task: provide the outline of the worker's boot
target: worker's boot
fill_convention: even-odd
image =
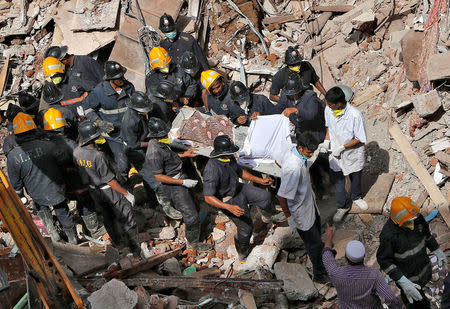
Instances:
[[[133,254],[133,256],[138,257],[140,256],[141,250],[140,245],[138,241],[138,231],[137,227],[134,227],[129,230],[126,233],[128,244],[128,246]]]
[[[243,244],[238,241],[236,237],[234,237],[235,243],[235,247],[238,254],[239,261],[242,263],[246,263],[246,259],[250,252],[250,245],[248,244]]]
[[[212,249],[212,245],[200,242],[200,227],[199,225],[196,227],[190,228],[186,228],[185,233],[187,241],[187,248],[190,249],[194,249],[199,253],[203,253],[207,252]]]
[[[282,212],[278,212],[275,208],[275,207],[271,202],[268,207],[265,209],[261,209],[262,219],[263,222],[267,224],[272,222],[275,223],[280,223],[286,221],[287,219],[284,213]]]
[[[86,216],[82,216],[83,221],[90,234],[91,238],[97,239],[101,237],[105,234],[107,233],[105,228],[104,226],[99,224],[97,215],[95,212],[91,214]]]
[[[59,234],[56,226],[53,219],[53,216],[50,209],[47,207],[43,207],[38,211],[38,215],[41,219],[47,231],[50,235],[51,239],[56,242],[61,241],[61,238]]]
[[[64,231],[68,239],[68,241],[70,244],[74,244],[74,245],[78,244],[78,240],[75,226],[74,224],[71,228],[64,228]]]
[[[181,220],[183,217],[180,211],[179,211],[172,207],[169,197],[163,192],[162,191],[161,187],[155,189],[155,194],[158,201],[166,215],[170,218],[176,220]]]

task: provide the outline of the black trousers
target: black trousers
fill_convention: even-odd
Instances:
[[[425,294],[423,290],[423,287],[420,291],[421,296],[422,294],[422,300],[420,301],[415,301],[411,304],[404,293],[402,289],[399,286],[401,293],[401,297],[404,304],[407,309],[430,309],[431,307],[430,301],[429,300]]]
[[[248,184],[243,184],[238,194],[225,203],[239,206],[244,210],[244,214],[242,216],[238,217],[226,210],[222,210],[234,223],[237,228],[237,233],[235,240],[244,248],[249,246],[250,241],[253,231],[253,223],[250,214],[250,206],[256,206],[262,209],[268,208],[271,202],[272,196],[268,191]]]
[[[126,155],[129,162],[134,166],[141,176],[146,184],[153,190],[155,191],[155,190],[160,184],[155,178],[152,172],[144,165],[145,159],[145,154],[143,150],[138,150],[126,149]]]
[[[197,228],[200,222],[198,211],[193,199],[187,187],[183,187],[182,185],[175,185],[161,184],[161,189],[162,193],[168,197],[174,208],[181,212],[184,221],[186,225],[186,229],[190,229]]]
[[[347,204],[348,200],[347,195],[345,188],[345,184],[346,178],[340,170],[340,172],[336,172],[330,169],[330,175],[331,181],[335,186],[336,201],[338,208],[347,208]],[[362,198],[361,185],[362,170],[354,173],[349,174],[351,182],[351,200],[353,201]]]
[[[67,204],[67,201],[63,201],[63,202],[56,205],[53,205],[53,208],[56,214],[56,216],[59,222],[60,222],[64,229],[70,229],[74,226],[72,214],[69,212],[69,208]],[[48,207],[50,206],[40,205],[34,202],[34,206],[37,211],[42,210],[40,209],[44,207]]]
[[[298,229],[297,230],[304,243],[306,249],[313,266],[313,271],[314,277],[319,277],[327,274],[326,270],[323,264],[322,257],[322,250],[324,246],[321,237],[321,231],[320,216],[316,211],[316,217],[315,221],[313,225],[309,230],[305,231]]]

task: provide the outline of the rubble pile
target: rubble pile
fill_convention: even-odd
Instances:
[[[450,36],[448,21],[448,0],[423,1],[391,0],[322,1],[242,0],[206,0],[191,10],[196,1],[177,1],[180,19],[188,17],[186,31],[195,34],[200,42],[205,42],[209,63],[232,80],[241,80],[254,91],[268,96],[272,77],[284,64],[284,53],[288,46],[298,45],[304,59],[311,62],[326,90],[337,84],[349,85],[356,94],[352,104],[358,107],[365,115],[368,140],[362,188],[384,181],[383,175],[390,174],[390,185],[383,187],[382,198],[378,198],[379,212],[351,213],[337,228],[334,243],[338,261],[344,262],[345,246],[349,240],[359,239],[367,247],[366,265],[377,268],[376,255],[380,232],[386,220],[390,203],[394,196],[411,196],[430,222],[430,227],[443,251],[450,255],[450,213],[441,202],[450,200],[450,118],[449,114]],[[205,254],[185,249],[184,224],[164,218],[163,211],[150,205],[137,209],[142,259],[119,258],[119,252],[104,244],[85,244],[88,251],[83,259],[62,259],[69,273],[78,281],[88,300],[98,308],[196,308],[201,304],[210,304],[211,308],[224,308],[231,304],[236,308],[303,308],[337,308],[335,287],[313,283],[310,277],[312,267],[300,237],[291,235],[289,227],[262,223],[257,212],[251,252],[245,264],[239,263],[234,245],[235,225],[224,215],[211,209],[200,200],[204,234],[211,235],[207,240],[215,249]],[[38,96],[43,80],[41,68],[44,52],[59,31],[65,34],[65,42],[89,36],[89,43],[73,52],[84,51],[88,53],[112,47],[107,46],[122,29],[124,1],[83,1],[75,7],[71,1],[2,1],[0,5],[0,50],[6,78],[0,72],[0,106],[5,110],[12,95],[25,90]],[[438,309],[442,292],[443,270],[434,264],[433,279],[426,291],[431,297],[433,305]],[[329,218],[326,213],[334,198],[324,196],[318,203],[325,221]],[[93,255],[101,260],[82,273],[75,272],[78,263],[89,263]],[[0,236],[0,249],[14,246],[10,236],[5,229]],[[77,23],[71,26],[64,22],[64,14],[76,15]],[[6,171],[4,155],[0,159],[0,167]],[[390,280],[389,285],[399,295],[397,286]],[[5,137],[7,130],[2,126],[1,139]]]

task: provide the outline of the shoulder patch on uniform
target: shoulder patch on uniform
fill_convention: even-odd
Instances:
[[[189,37],[181,36],[180,37],[186,41],[189,41]]]
[[[228,108],[227,104],[223,103],[221,107],[223,110],[228,110]]]

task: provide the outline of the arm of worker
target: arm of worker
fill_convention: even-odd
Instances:
[[[155,177],[155,179],[159,182],[167,184],[172,184],[183,185],[183,180],[181,179],[177,179],[170,177],[166,175],[161,174],[157,174],[153,176]]]
[[[138,150],[142,147],[140,139],[138,138],[139,134],[139,132],[138,121],[133,120],[130,116],[128,119],[126,114],[125,116],[122,120],[121,129],[121,134],[123,141],[128,149]]]
[[[324,234],[325,243],[322,252],[322,260],[325,267],[330,278],[334,277],[338,275],[340,266],[339,265],[335,260],[336,250],[333,249],[332,241],[334,236],[334,229],[332,228],[327,224],[327,228]]]
[[[377,261],[383,271],[390,276],[391,280],[398,281],[403,275],[402,271],[395,265],[394,256],[394,248],[389,236],[390,235],[384,235],[383,232],[380,235],[380,242],[379,247],[377,251]]]
[[[255,176],[244,169],[242,169],[242,173],[241,178],[244,180],[246,180],[263,185],[264,185],[268,186],[273,184],[274,182],[275,181],[271,178],[262,178]]]
[[[16,167],[18,166],[14,164],[15,158],[9,157],[11,158],[7,158],[7,169],[9,180],[12,186],[16,192],[19,196],[23,195],[23,191],[24,185],[22,180],[20,177],[19,171]]]
[[[89,120],[93,122],[97,120],[100,120],[100,117],[98,116],[96,111],[100,108],[100,101],[98,97],[94,91],[92,91],[88,95],[83,102],[83,108],[85,117]]]
[[[320,79],[315,70],[313,66],[309,62],[305,61],[302,65],[304,65],[307,67],[307,71],[309,69],[312,73],[312,83],[316,88],[321,93],[325,96],[326,95],[326,91],[320,81]]]
[[[385,304],[391,309],[401,309],[402,307],[402,301],[397,297],[395,295],[385,280],[384,276],[380,273],[382,272],[376,271],[378,272],[377,277],[375,283],[375,294],[382,299],[384,299]]]
[[[178,153],[178,156],[181,158],[190,157],[190,158],[198,156],[199,155],[193,152],[197,149],[190,149],[186,151],[181,153]]]
[[[321,82],[320,81],[316,81],[314,85],[319,92],[325,96],[326,95],[326,91]]]
[[[207,91],[206,89],[202,89],[202,99],[206,112],[209,112],[210,111],[208,101]]]
[[[244,210],[238,206],[236,205],[228,204],[221,201],[216,197],[214,196],[205,196],[205,202],[217,208],[224,209],[229,211],[233,214],[238,217],[242,216],[244,214]]]
[[[284,86],[285,79],[282,78],[282,72],[280,71],[273,76],[272,81],[272,86],[271,84],[269,99],[272,101],[278,102],[280,99],[280,92],[281,90]]]
[[[422,232],[423,232],[426,238],[426,247],[432,252],[438,249],[439,249],[439,245],[435,238],[431,233],[429,227],[428,223],[425,220],[421,214],[420,214],[418,218],[417,223],[421,223],[423,226]]]

